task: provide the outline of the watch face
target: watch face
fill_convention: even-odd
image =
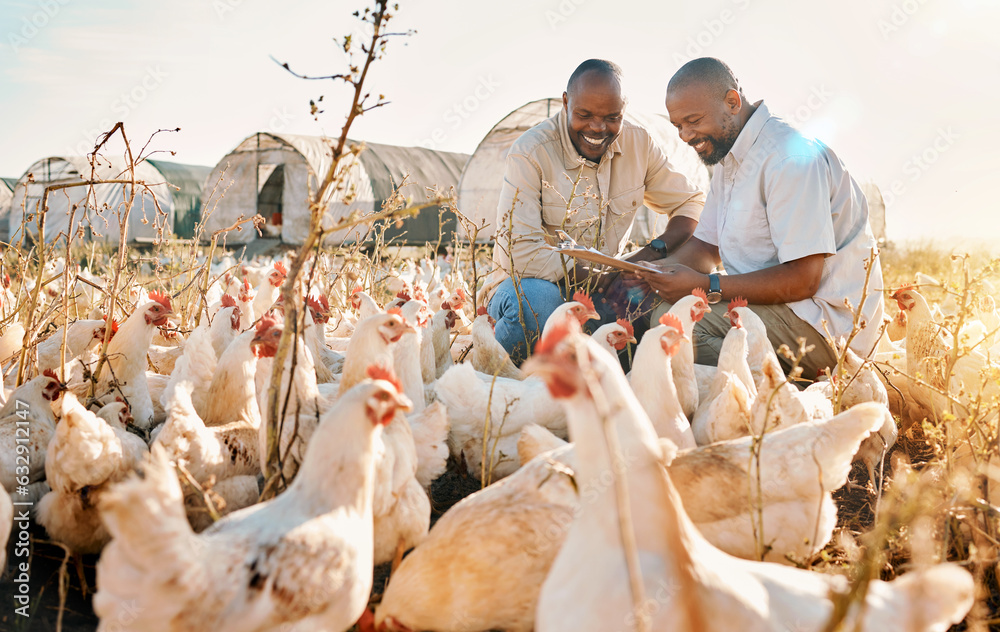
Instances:
[[[707,295],[707,300],[709,304],[715,304],[720,302],[722,297],[721,292],[709,292]]]
[[[655,239],[649,242],[649,246],[655,250],[662,251],[666,251],[665,244],[661,239]]]

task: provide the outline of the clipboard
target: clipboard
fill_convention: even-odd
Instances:
[[[609,256],[593,248],[582,247],[562,231],[557,231],[558,237],[562,240],[555,244],[547,246],[550,250],[588,262],[603,265],[627,272],[649,272],[652,268]]]

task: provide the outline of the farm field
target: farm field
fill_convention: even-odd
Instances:
[[[956,455],[964,449],[993,450],[996,442],[981,444],[958,430],[967,422],[985,433],[996,433],[995,400],[982,398],[977,411],[967,417],[944,411],[938,419],[915,420],[904,377],[902,398],[890,399],[900,436],[885,455],[884,470],[871,482],[862,461],[855,462],[850,472],[851,486],[834,491],[837,524],[828,543],[808,558],[795,559],[795,564],[814,572],[840,574],[853,578],[865,569],[886,581],[905,573],[914,562],[914,525],[921,527],[920,553],[928,559],[958,561],[975,573],[980,590],[969,621],[989,622],[996,614],[997,592],[992,540],[996,534],[995,511],[987,500],[991,478],[979,470],[959,467]],[[443,249],[453,253],[437,260],[419,256],[419,249],[396,249],[387,244],[368,254],[357,247],[324,249],[310,264],[310,279],[326,302],[311,301],[310,319],[325,322],[328,347],[338,345],[360,305],[359,295],[385,306],[422,283],[422,271],[434,279],[427,286],[428,303],[459,302],[457,289],[471,287],[473,250],[456,242]],[[273,252],[254,261],[237,263],[232,253],[219,249],[211,263],[206,259],[207,249],[166,246],[149,251],[129,250],[121,276],[123,309],[118,314],[119,332],[128,315],[129,296],[155,287],[171,297],[172,314],[156,332],[147,359],[149,372],[168,376],[173,349],[172,372],[197,370],[182,362],[185,341],[192,339],[204,271],[212,281],[205,299],[219,301],[218,283],[243,275],[251,286],[265,292],[268,273],[292,253]],[[85,553],[76,561],[34,517],[30,527],[31,619],[5,615],[4,629],[94,630],[97,622],[90,600],[98,584],[94,569],[99,556]],[[957,257],[928,245],[883,248],[881,256],[889,290],[917,282],[936,310],[965,300],[966,321],[977,320],[990,292],[994,264],[985,253]],[[77,282],[64,294],[66,273],[60,260],[49,261],[39,278],[52,280],[38,295],[36,313],[44,315],[43,337],[70,319],[89,317],[101,306],[100,293],[93,288],[106,286],[118,261],[116,250],[92,247],[89,252],[73,250],[86,269],[70,273],[90,282]],[[468,464],[467,451],[455,450],[453,435],[451,452],[438,468],[441,473],[428,487],[432,524],[461,498],[479,489],[484,471],[491,478],[490,466]],[[9,252],[5,260],[6,269],[15,270],[7,296],[31,297],[32,267],[27,257],[20,261]],[[17,589],[13,569],[17,558],[9,554],[9,568],[1,586],[3,599],[12,599]],[[204,524],[204,501],[191,499],[192,487],[188,486],[188,510],[194,524]],[[70,368],[63,380],[87,402],[86,381],[75,382],[84,374]],[[385,586],[390,564],[377,565],[372,596],[376,603]],[[900,380],[891,378],[893,360],[876,360],[874,366],[886,372],[888,389],[900,388]],[[132,422],[128,427],[132,436],[147,439],[150,430]],[[203,480],[204,498],[225,506],[211,490],[213,481]],[[510,470],[501,449],[499,460],[493,454],[493,467],[505,473]],[[458,345],[472,340],[471,336],[451,334]],[[898,311],[890,298],[886,313],[895,317]],[[472,320],[475,312],[468,308],[458,320]],[[946,328],[961,311],[941,318]],[[482,247],[476,265],[486,265]],[[487,530],[475,538],[490,539]],[[249,295],[235,297],[250,304]],[[12,536],[7,552],[14,553]],[[232,287],[246,287],[236,279]]]

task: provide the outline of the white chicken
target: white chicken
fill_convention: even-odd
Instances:
[[[618,319],[616,322],[603,325],[596,330],[592,335],[595,341],[599,344],[612,355],[617,357],[619,352],[625,349],[628,343],[637,343],[634,334],[634,329],[632,323],[624,319]]]
[[[543,382],[535,377],[522,380],[501,378],[479,373],[466,363],[452,366],[436,383],[435,388],[438,398],[447,408],[451,429],[449,440],[453,456],[463,459],[470,473],[479,479],[485,473],[488,479],[496,480],[510,474],[519,467],[516,447],[521,429],[526,423],[536,423],[561,436],[566,435],[565,414],[560,405],[552,398]]]
[[[299,336],[293,343],[294,353],[290,353],[286,359],[276,400],[271,400],[270,381],[272,376],[273,362],[285,325],[272,315],[266,315],[258,321],[255,336],[250,344],[258,359],[257,377],[264,376],[264,385],[258,384],[258,406],[261,413],[261,423],[258,429],[258,447],[260,455],[261,470],[267,477],[271,474],[268,459],[274,457],[267,452],[275,447],[267,445],[277,437],[277,447],[284,479],[289,481],[295,476],[327,400],[318,388],[314,359],[303,337]],[[274,405],[276,401],[279,422],[276,428],[264,423],[269,405]]]
[[[66,331],[66,363],[76,358],[82,358],[87,352],[92,350],[103,341],[107,323],[103,320],[77,320],[69,325]],[[40,372],[47,369],[57,370],[64,364],[61,360],[61,355],[64,327],[59,327],[54,333],[37,345],[38,368]],[[112,339],[118,328],[118,323],[112,320]]]
[[[222,515],[255,503],[258,497],[257,475],[260,471],[257,444],[257,429],[244,421],[236,421],[218,426],[206,427],[194,408],[191,398],[192,384],[183,380],[169,386],[164,398],[168,401],[167,418],[153,445],[160,445],[170,461],[182,465],[198,483],[203,486],[211,482],[213,490],[224,499],[224,506],[217,508]],[[196,491],[189,493],[189,517],[194,528],[199,531],[212,523],[211,516],[194,498]]]
[[[140,304],[121,326],[108,346],[108,358],[101,373],[98,390],[102,395],[111,392],[115,395],[120,395],[128,402],[137,426],[146,430],[152,425],[154,412],[146,378],[147,355],[155,329],[165,323],[172,312],[170,298],[163,294],[151,292],[147,303]]]
[[[692,419],[699,403],[699,391],[694,369],[693,331],[695,323],[701,320],[706,314],[711,312],[705,292],[700,288],[695,288],[691,294],[682,298],[672,305],[668,313],[672,314],[678,318],[682,324],[684,337],[689,343],[681,346],[680,350],[672,361],[672,370],[674,383],[683,412],[688,420]]]
[[[240,334],[227,347],[217,362],[207,390],[212,395],[204,401],[202,418],[207,426],[214,426],[238,420],[244,421],[256,428],[260,426],[260,413],[256,396],[255,381],[257,358],[251,344],[256,334],[254,328]]]
[[[104,407],[100,417],[83,407],[72,393],[65,393],[62,400],[62,414],[53,439],[49,445],[45,463],[46,479],[52,489],[38,503],[38,522],[43,525],[51,538],[64,544],[76,554],[97,554],[111,538],[100,519],[97,507],[100,499],[112,483],[122,480],[138,466],[148,450],[144,441],[124,428],[130,416],[124,403],[115,402]]]
[[[682,449],[692,448],[696,445],[691,425],[682,410],[674,383],[672,364],[681,347],[691,345],[684,339],[681,322],[675,315],[667,313],[661,317],[659,325],[648,330],[637,347],[630,376],[630,383],[636,397],[651,419],[658,436],[669,438]]]
[[[481,306],[478,314],[472,325],[472,340],[471,363],[475,370],[488,375],[496,375],[502,378],[518,380],[524,379],[524,374],[514,365],[507,352],[495,338],[493,318],[486,313],[486,308]]]
[[[391,308],[388,313],[398,313],[412,330],[403,335],[393,349],[393,365],[407,396],[411,400],[414,412],[420,412],[425,408],[423,370],[421,360],[421,341],[432,315],[424,302],[417,300],[409,300],[400,308]]]
[[[267,275],[256,289],[253,301],[253,312],[254,320],[258,320],[270,309],[279,296],[280,292],[280,288],[287,275],[287,269],[285,265],[282,261],[277,261],[273,265]]]
[[[51,404],[58,399],[63,390],[63,386],[51,371],[30,380],[14,391],[0,411],[0,484],[12,494],[17,490],[24,489],[24,493],[18,493],[18,501],[37,502],[48,489],[44,481],[47,448],[56,431],[56,420]]]
[[[549,316],[546,320],[542,330],[542,337],[558,323],[561,323],[567,316],[571,317],[577,321],[581,326],[585,326],[588,320],[601,318],[594,305],[593,301],[588,294],[578,291],[573,294],[571,300],[557,307]]]
[[[733,326],[725,337],[719,355],[718,371],[705,400],[701,401],[692,421],[692,429],[698,445],[706,445],[719,441],[745,436],[749,430],[751,408],[757,396],[757,390],[747,360],[747,331],[743,328],[740,314],[731,308],[727,313]]]
[[[398,560],[404,551],[417,545],[426,536],[430,521],[430,501],[423,487],[416,477],[419,466],[414,434],[407,420],[401,415],[387,427],[376,444],[376,477],[374,502],[375,564]],[[401,337],[413,329],[399,315],[386,313],[376,315],[359,322],[347,350],[343,374],[339,385],[341,394],[363,380],[368,366],[374,365],[392,367],[392,344],[400,341]]]
[[[102,503],[102,516],[114,538],[98,562],[94,610],[102,620],[99,630],[112,630],[128,607],[134,630],[173,632],[207,630],[250,632],[278,629],[287,624],[301,624],[303,629],[345,631],[359,619],[367,603],[372,581],[373,552],[372,519],[374,451],[379,429],[410,405],[393,382],[378,378],[349,391],[322,417],[299,473],[287,490],[272,500],[227,516],[200,535],[193,534],[185,520],[178,481],[161,449],[154,448],[143,479],[131,479],[115,487]]]
[[[457,323],[457,312],[450,309],[441,309],[432,316],[430,339],[433,346],[435,358],[435,379],[441,377],[454,363],[451,353],[451,340],[450,333]]]
[[[242,312],[232,296],[225,294],[221,300],[221,308],[213,319],[210,329],[211,343],[216,357],[220,358],[228,346],[241,330],[241,320]]]
[[[537,459],[503,480],[465,498],[446,512],[437,522],[425,541],[406,557],[394,573],[375,611],[374,625],[380,631],[434,630],[438,632],[479,632],[483,630],[504,630],[508,632],[530,632],[533,627],[537,593],[573,519],[576,493],[570,473],[553,459]]]
[[[663,465],[673,457],[663,447],[619,371],[603,355],[588,348],[587,338],[563,334],[537,351],[534,364],[565,403],[577,454],[577,487],[594,490],[589,501],[583,503],[539,593],[535,625],[537,632],[633,629],[636,617],[645,617],[651,629],[731,630],[735,620],[743,630],[823,629],[833,610],[832,595],[847,589],[846,578],[731,557],[708,543],[686,514],[679,495]],[[872,580],[861,619],[864,629],[942,630],[944,625],[961,621],[973,603],[975,585],[971,574],[952,563],[913,572],[891,584]],[[614,464],[608,436],[617,436],[619,450],[631,458],[626,471]],[[637,554],[629,556],[624,549],[622,529],[628,523]],[[634,606],[647,603],[630,578],[636,579],[644,594],[655,598],[654,607],[637,612]],[[625,472],[616,485],[602,482],[609,472]],[[618,516],[623,507],[633,517],[626,523]],[[621,488],[627,489],[628,501],[616,500]],[[600,608],[579,608],[580,603],[600,604]],[[582,564],[589,572],[579,573]]]
[[[939,414],[950,410],[950,401],[937,390],[955,393],[960,404],[967,406],[975,397],[980,396],[987,401],[993,397],[1000,396],[1000,389],[995,380],[983,380],[984,372],[997,368],[985,355],[977,351],[959,354],[952,370],[950,380],[945,379],[945,368],[953,347],[943,334],[943,328],[934,320],[923,296],[913,288],[903,287],[892,294],[900,309],[908,313],[906,344],[907,373],[912,378],[920,375],[928,385],[910,381],[909,393],[917,403]]]

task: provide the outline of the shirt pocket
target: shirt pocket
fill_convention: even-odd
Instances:
[[[611,199],[608,206],[611,213],[620,216],[624,216],[635,213],[643,204],[644,194],[644,187],[641,186],[631,190],[617,195]]]
[[[559,202],[557,203],[543,203],[542,208],[542,216],[543,224],[549,227],[557,228],[561,228],[567,212],[566,203]]]
[[[602,234],[604,243],[608,246],[609,251],[618,251],[623,245],[624,240],[629,236],[637,211],[643,206],[644,194],[644,187],[641,186],[615,196],[609,201],[604,217]]]
[[[721,242],[726,253],[725,259],[729,260],[738,272],[748,272],[777,264],[777,253],[771,236],[770,227],[765,209],[761,206],[733,203],[727,210]]]

